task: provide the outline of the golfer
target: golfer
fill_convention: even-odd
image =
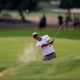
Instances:
[[[41,36],[36,32],[35,32],[32,34],[33,38],[37,40],[36,46],[39,48],[41,48],[43,53],[44,59],[45,60],[50,60],[56,58],[56,55],[55,50],[52,45],[54,41],[55,40],[51,40],[51,38],[47,35]]]

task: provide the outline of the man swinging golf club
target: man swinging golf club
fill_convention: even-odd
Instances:
[[[41,36],[36,32],[35,32],[32,34],[33,38],[37,40],[36,46],[39,48],[41,48],[43,53],[44,59],[45,60],[50,60],[56,58],[56,55],[55,50],[52,45],[54,41],[55,40],[51,40],[51,38],[47,35]]]

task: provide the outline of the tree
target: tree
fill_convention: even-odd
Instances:
[[[61,2],[59,6],[59,8],[66,9],[67,9],[68,13],[69,17],[70,15],[70,11],[73,6],[73,5],[72,1],[74,0],[61,0]]]
[[[26,21],[24,16],[23,11],[28,9],[30,11],[35,10],[37,7],[38,1],[36,0],[0,0],[0,11],[4,10],[2,9],[11,10],[17,10],[19,13],[23,22],[25,22]]]
[[[60,8],[69,10],[68,11],[69,16],[70,14],[70,10],[73,8],[80,8],[80,0],[61,0],[59,7]]]

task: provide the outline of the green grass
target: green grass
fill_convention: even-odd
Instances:
[[[0,79],[3,80],[80,80],[80,30],[75,31],[73,30],[65,31],[67,30],[63,30],[57,35],[57,39],[56,37],[54,44],[56,50],[57,56],[58,57],[54,60],[48,61],[49,62],[41,61],[42,60],[38,61],[31,62],[27,64],[25,64],[22,66],[22,64],[20,64],[17,66],[15,67],[23,66],[19,69],[15,71],[15,75],[4,77]],[[1,71],[6,68],[10,67],[18,63],[17,61],[18,55],[22,53],[25,47],[25,46],[29,46],[31,42],[32,43],[33,43],[35,51],[36,49],[36,53],[34,52],[33,54],[37,54],[35,55],[41,59],[41,51],[35,47],[35,41],[31,36],[32,34],[35,30],[26,30],[28,29],[24,30],[24,29],[22,30],[0,30],[0,71]],[[42,35],[47,34],[51,36],[51,37],[55,35],[56,30],[47,30],[43,31],[45,30],[39,31],[41,30],[36,30],[38,32]]]
[[[60,13],[52,12],[33,12],[28,15],[30,16],[41,16],[45,13],[47,17],[58,17],[60,15],[64,15],[64,13]]]
[[[25,29],[11,30],[2,30],[4,29],[0,30],[0,37],[28,37],[26,36],[31,37],[32,35],[32,33],[36,31],[37,32],[41,34],[42,35],[47,34],[52,37],[56,34],[57,30],[39,30]],[[61,30],[57,36],[55,37],[60,38],[74,39],[80,39],[80,30]]]
[[[11,65],[15,63],[16,61],[16,59],[14,59],[18,56],[15,56],[22,52],[22,51],[24,47],[25,42],[26,44],[26,38],[22,37],[24,38],[20,37],[0,37],[0,63],[1,65],[0,66],[5,66],[6,67]]]
[[[43,15],[45,13],[47,17],[58,17],[60,15],[64,15],[64,13],[61,13],[57,12],[59,13],[53,12],[44,12],[40,11],[42,12],[30,12],[28,13],[24,12],[24,15],[27,16],[32,16],[37,17],[35,16],[39,17]],[[15,16],[19,16],[19,13],[16,11],[7,11],[11,14],[9,15]]]

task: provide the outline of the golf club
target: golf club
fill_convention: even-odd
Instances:
[[[64,24],[62,24],[59,28],[55,35],[54,34],[53,40],[55,38],[62,28]]]

